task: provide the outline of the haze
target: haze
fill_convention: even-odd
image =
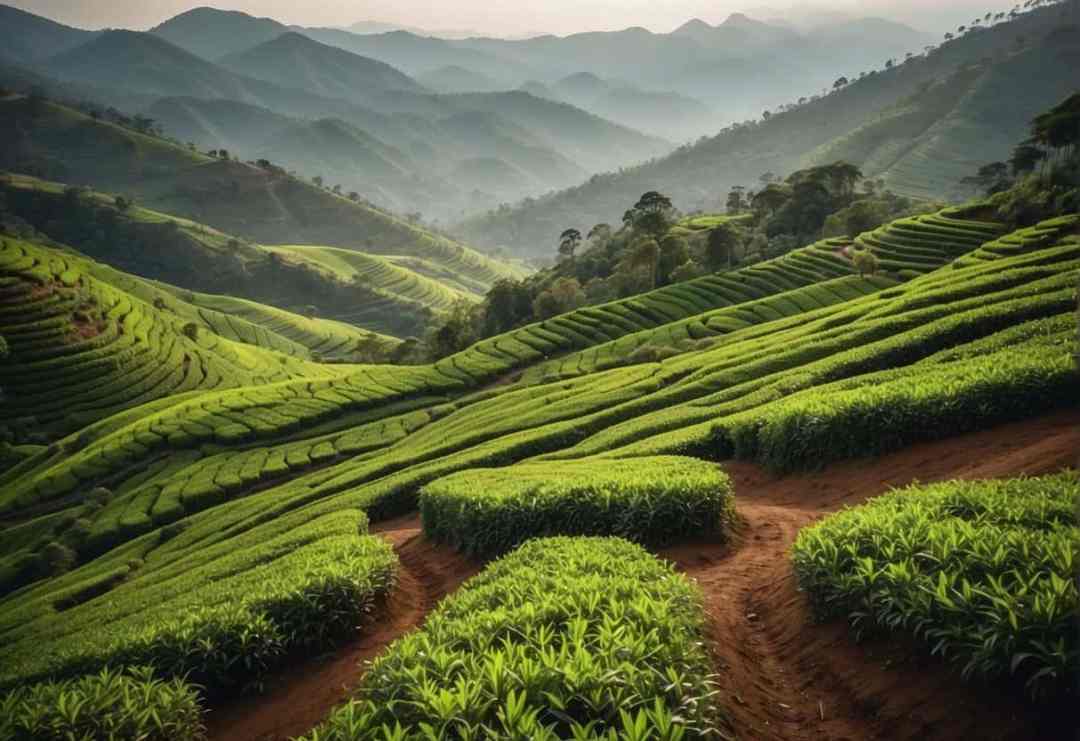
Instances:
[[[773,17],[811,23],[818,13],[887,17],[923,30],[938,31],[967,21],[990,10],[1002,10],[1012,5],[984,0],[952,0],[945,9],[939,0],[889,1],[826,0],[814,3],[771,2],[767,0],[552,0],[525,11],[522,2],[509,0],[461,0],[434,4],[426,0],[326,0],[317,4],[297,3],[290,0],[234,0],[213,6],[274,18],[288,23],[312,26],[348,25],[364,19],[424,28],[433,31],[471,30],[491,35],[514,35],[540,32],[567,34],[588,30],[613,30],[639,25],[658,32],[668,31],[694,16],[711,23],[719,23],[733,12],[745,12],[757,18]],[[121,27],[148,28],[191,7],[189,0],[14,0],[14,6],[83,28]]]

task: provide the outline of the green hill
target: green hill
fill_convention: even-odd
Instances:
[[[60,181],[88,184],[97,189],[128,195],[149,208],[192,219],[236,236],[264,243],[304,243],[344,247],[383,255],[407,255],[424,259],[462,275],[460,281],[481,289],[500,277],[520,275],[519,270],[362,203],[356,203],[275,170],[239,162],[210,158],[169,142],[99,120],[57,104],[18,98],[0,101],[3,118],[0,128],[13,144],[0,151],[0,168]]]
[[[732,125],[717,135],[640,166],[594,176],[582,185],[467,220],[454,231],[475,245],[503,245],[521,253],[541,254],[566,227],[618,222],[626,204],[650,189],[664,192],[683,210],[721,210],[728,189],[737,185],[757,189],[763,173],[787,174],[799,170],[812,154],[818,163],[842,152],[854,164],[882,174],[907,192],[944,197],[955,190],[955,183],[943,183],[978,160],[984,163],[1006,159],[1024,123],[1048,107],[1044,96],[1063,87],[1076,86],[1073,60],[1078,39],[1061,7],[1040,7],[993,26],[978,29],[900,63],[894,62],[823,95],[812,93],[764,119]],[[957,69],[974,65],[982,67],[985,93],[968,96],[961,90],[954,99],[927,97],[925,110],[909,117],[894,108],[929,86],[961,82]],[[880,149],[866,145],[854,133],[866,125]],[[1030,87],[1026,83],[1034,66],[1040,70]]]
[[[304,377],[332,377],[345,371],[311,363],[308,348],[260,325],[216,311],[201,311],[162,291],[156,292],[144,284],[135,294],[118,287],[127,278],[76,254],[7,238],[0,254],[0,282],[3,286],[2,325],[9,353],[0,366],[0,385],[6,393],[0,407],[7,429],[20,437],[29,434],[52,438],[74,432],[105,418],[158,399],[200,391],[264,384]]]
[[[218,63],[239,74],[292,88],[297,88],[330,98],[340,98],[361,103],[374,94],[390,90],[421,92],[425,89],[414,80],[389,65],[320,43],[295,32],[289,32],[252,48],[222,57]]]
[[[24,62],[41,60],[64,52],[87,42],[94,38],[97,33],[67,26],[7,5],[0,5],[0,54],[11,62]]]
[[[403,337],[422,333],[434,312],[444,309],[459,297],[474,300],[484,285],[460,273],[463,268],[417,258],[398,257],[391,259],[343,249],[310,247],[340,253],[358,265],[380,266],[359,277],[347,271],[331,270],[298,252],[246,242],[201,224],[139,206],[119,207],[114,197],[21,176],[8,176],[0,180],[0,191],[5,197],[3,215],[17,223],[28,224],[60,243],[77,245],[83,253],[121,269],[152,280],[163,281],[188,290],[242,297],[304,314],[319,313],[322,317],[356,325],[341,344],[367,335],[359,328]]]
[[[439,496],[467,497],[469,482],[498,478],[473,469],[550,466],[560,497],[572,479],[582,483],[573,495],[597,503],[580,470],[606,489],[648,455],[681,455],[720,461],[743,458],[789,472],[1080,405],[1075,376],[1075,287],[1080,276],[1079,220],[1068,216],[1010,235],[980,207],[901,220],[859,240],[880,255],[883,275],[856,276],[844,240],[815,244],[775,261],[654,291],[633,299],[582,309],[487,340],[432,366],[338,368],[333,376],[176,395],[104,421],[33,455],[0,477],[0,513],[9,524],[0,545],[0,631],[4,636],[0,688],[81,675],[116,663],[152,665],[165,675],[186,674],[213,703],[231,688],[265,674],[291,654],[341,639],[334,622],[317,627],[330,604],[348,625],[384,593],[396,559],[367,538],[368,524],[413,509],[428,496],[432,536],[467,542],[455,529],[465,510],[436,506]],[[664,509],[664,524],[679,532],[691,520],[667,520],[688,507],[661,507],[652,490],[617,486],[639,521],[630,524],[599,511],[588,516],[596,532],[619,532]],[[676,505],[714,492],[706,505],[724,510],[726,478],[704,481],[704,468],[687,468],[682,493],[664,491]],[[44,269],[18,247],[8,260],[36,275],[79,283],[69,262],[51,256]],[[528,517],[520,492],[490,502],[545,532],[545,520]],[[7,311],[35,310],[42,299],[31,289],[5,292]],[[645,343],[676,349],[662,360],[633,355]],[[437,622],[428,622],[422,640],[441,641]],[[54,378],[60,363],[38,370],[37,383]]]

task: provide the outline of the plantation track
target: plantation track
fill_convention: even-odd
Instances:
[[[693,543],[660,552],[697,580],[704,594],[723,705],[738,739],[760,741],[904,739],[942,740],[961,738],[1019,741],[1069,737],[1052,714],[1035,712],[997,689],[968,687],[922,648],[900,641],[855,643],[845,623],[816,624],[804,597],[797,590],[787,553],[799,530],[829,513],[910,483],[1046,474],[1080,462],[1080,412],[1079,408],[948,440],[917,445],[872,461],[848,461],[815,473],[776,478],[752,463],[734,462],[723,464],[734,480],[740,523],[736,537],[729,544]],[[213,741],[280,741],[305,732],[320,722],[360,679],[359,663],[373,658],[395,639],[420,626],[430,609],[481,568],[481,564],[423,538],[419,517],[414,514],[372,525],[371,531],[392,542],[402,564],[397,590],[365,634],[329,655],[308,660],[268,681],[265,695],[234,703],[208,714],[209,738]]]
[[[466,579],[479,571],[480,566],[447,548],[435,545],[422,537],[419,516],[411,515],[373,525],[370,532],[381,535],[392,543],[401,563],[397,587],[386,605],[373,617],[370,627],[359,637],[340,647],[331,654],[313,658],[267,680],[265,694],[238,701],[207,714],[208,736],[211,741],[282,741],[304,733],[324,719],[331,709],[342,702],[349,691],[361,678],[360,665],[376,656],[390,643],[421,624],[425,616],[443,597],[452,592]]]
[[[737,508],[743,522],[732,545],[685,545],[662,553],[700,583],[711,620],[710,633],[717,659],[722,703],[729,711],[734,729],[740,739],[795,741],[829,739],[1033,739],[1068,738],[1070,733],[1051,712],[1037,713],[993,688],[968,687],[922,648],[900,641],[855,643],[846,623],[816,624],[804,596],[798,593],[787,553],[799,530],[828,513],[907,484],[959,478],[972,479],[1044,474],[1077,464],[1080,459],[1080,409],[936,443],[918,445],[871,462],[855,461],[835,465],[820,473],[782,478],[772,477],[753,464],[733,463],[724,465],[735,481]]]

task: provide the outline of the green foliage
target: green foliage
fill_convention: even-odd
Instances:
[[[859,631],[879,629],[916,635],[936,653],[959,666],[965,679],[1018,675],[1036,698],[1067,693],[1080,668],[1080,648],[1074,618],[1080,605],[1075,578],[1080,553],[1080,531],[1074,518],[1080,502],[1080,478],[1074,472],[1057,476],[1003,481],[953,482],[899,490],[859,508],[836,514],[800,533],[791,555],[799,582],[823,616],[847,616]]]
[[[555,535],[612,535],[651,545],[666,545],[684,538],[722,536],[733,518],[732,489],[728,478],[717,466],[688,458],[659,457],[624,460],[587,459],[582,461],[523,464],[500,469],[479,469],[460,472],[426,485],[418,500],[426,535],[472,554],[487,555],[503,553],[531,538]]]
[[[74,739],[109,739],[117,741],[197,741],[205,737],[198,694],[193,687],[179,678],[166,681],[155,678],[153,671],[147,668],[130,667],[120,671],[104,669],[98,674],[70,680],[39,684],[17,689],[0,698],[0,737],[8,741],[68,741]]]
[[[0,688],[32,681],[73,678],[111,666],[152,666],[159,677],[184,677],[213,695],[256,685],[262,675],[295,650],[323,648],[352,633],[392,587],[397,560],[390,546],[380,538],[365,535],[367,519],[358,511],[344,511],[322,517],[288,518],[209,543],[190,527],[159,541],[153,535],[69,574],[62,587],[46,586],[48,613],[23,623],[24,637],[5,646]],[[61,640],[55,651],[42,653],[39,642],[46,636]],[[8,612],[1,619],[5,624],[19,613]],[[66,607],[62,614],[52,613],[56,603]],[[108,600],[93,599],[108,591]]]
[[[667,741],[715,735],[721,722],[709,676],[712,667],[703,646],[704,618],[697,590],[690,581],[637,546],[617,539],[554,538],[535,540],[489,566],[429,615],[422,629],[397,641],[368,670],[351,700],[306,738],[311,741],[375,738],[525,738],[551,741],[557,738],[599,739],[615,737]]]

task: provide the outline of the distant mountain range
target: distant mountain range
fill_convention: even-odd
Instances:
[[[598,222],[618,223],[621,214],[644,192],[657,189],[670,197],[681,210],[723,210],[726,193],[732,186],[760,187],[759,177],[766,173],[785,174],[809,166],[845,159],[898,193],[926,198],[964,198],[972,194],[958,182],[985,164],[1008,158],[1011,148],[1026,136],[1030,120],[1080,88],[1080,31],[1058,5],[1023,13],[1018,19],[968,33],[929,52],[895,61],[823,95],[807,91],[800,104],[767,118],[726,128],[720,133],[642,166],[594,176],[580,186],[465,221],[455,233],[474,244],[504,246],[522,253],[549,254],[559,232],[571,226],[585,231]],[[851,25],[828,28],[829,37],[842,39],[853,33]],[[706,32],[695,23],[683,32]],[[583,88],[595,87],[595,81],[580,80]]]

